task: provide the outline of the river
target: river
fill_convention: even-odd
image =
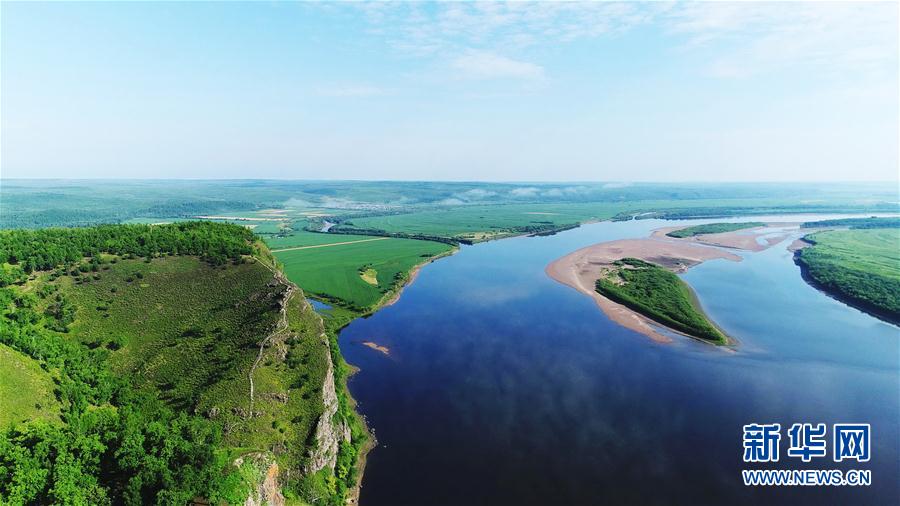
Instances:
[[[543,269],[551,261],[581,247],[603,241],[647,236],[652,229],[680,224],[669,220],[594,223],[547,237],[520,237],[475,245],[426,266],[397,303],[346,327],[339,338],[344,358],[361,369],[350,381],[350,389],[380,443],[369,455],[361,496],[362,506],[416,504],[775,504],[822,503],[886,504],[898,501],[900,468],[900,330],[830,298],[805,283],[786,248],[790,240],[760,253],[746,253],[742,262],[708,261],[685,274],[708,314],[740,343],[735,354],[687,339],[661,346],[608,320],[589,298],[548,278]],[[805,464],[785,456],[787,429],[794,422],[828,423],[851,422],[872,423],[872,460],[863,464],[834,463],[830,456]],[[747,488],[741,481],[741,468],[872,469],[873,483],[868,487]],[[742,463],[742,426],[753,422],[782,424],[781,462],[771,466]],[[360,344],[371,340],[390,349],[389,357]],[[790,221],[797,217],[768,217],[761,220]]]

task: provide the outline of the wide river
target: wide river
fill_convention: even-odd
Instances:
[[[361,505],[444,504],[786,504],[809,503],[896,504],[900,498],[900,330],[836,301],[805,284],[786,247],[790,240],[760,253],[745,253],[742,263],[714,260],[693,268],[683,277],[692,285],[707,313],[740,343],[735,354],[684,338],[665,346],[610,322],[589,298],[545,276],[546,264],[579,248],[602,241],[645,237],[654,229],[680,222],[648,220],[588,225],[548,237],[518,237],[465,247],[457,254],[427,265],[394,305],[349,325],[340,335],[341,352],[361,371],[350,380],[350,390],[377,436],[378,446],[369,454],[361,496]],[[794,468],[871,469],[873,482],[870,487],[744,487],[741,468]],[[742,426],[753,422],[782,424],[781,461],[775,465],[743,464]],[[870,463],[832,462],[831,423],[861,422],[873,425]],[[828,423],[828,456],[807,464],[786,456],[787,428],[794,422]],[[390,357],[359,344],[369,340],[390,348]],[[773,221],[801,221],[807,217],[767,217]]]

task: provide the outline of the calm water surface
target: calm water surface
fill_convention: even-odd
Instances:
[[[546,277],[543,269],[549,262],[580,247],[607,240],[647,236],[652,229],[679,223],[650,220],[590,225],[549,237],[506,239],[465,248],[424,268],[397,304],[348,326],[339,339],[347,361],[361,368],[349,385],[380,444],[369,456],[361,497],[363,506],[413,504],[710,504],[811,503],[898,504],[900,467],[900,330],[829,298],[805,284],[784,243],[760,253],[744,255],[744,262],[711,261],[692,269],[683,277],[694,287],[705,309],[721,327],[741,341],[736,354],[687,340],[661,346],[608,320],[587,297]],[[795,422],[828,423],[846,421],[873,424],[872,462],[855,465],[833,464],[828,456],[804,467],[872,469],[872,487],[816,489],[748,489],[741,483],[742,425],[754,422],[782,423],[782,460],[776,467],[805,466],[784,457],[787,442],[786,427]],[[367,339],[391,348],[389,357],[358,344]]]

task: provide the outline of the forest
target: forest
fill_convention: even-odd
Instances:
[[[77,228],[17,229],[0,230],[0,262],[20,266],[26,272],[49,269],[103,253],[149,257],[163,255],[197,255],[214,264],[220,264],[250,253],[253,233],[244,227],[230,224],[210,222],[184,222],[165,225],[101,225],[93,227]]]
[[[4,265],[0,285],[0,343],[29,356],[54,377],[56,398],[60,406],[62,424],[39,420],[12,426],[0,435],[0,501],[7,504],[185,504],[196,497],[206,497],[215,502],[240,500],[236,484],[222,476],[223,466],[214,452],[221,438],[221,430],[203,417],[174,411],[152,395],[134,388],[127,377],[115,375],[110,368],[109,355],[116,345],[92,348],[67,337],[73,318],[70,302],[54,290],[24,291],[30,270],[52,268],[110,251],[136,255],[160,255],[189,252],[214,261],[249,250],[248,235],[237,227],[212,224],[197,224],[159,227],[98,227],[94,229],[52,229],[37,231],[2,231],[0,243]]]

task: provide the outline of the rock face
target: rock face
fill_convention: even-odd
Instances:
[[[279,470],[278,464],[264,454],[255,454],[251,456],[254,464],[261,469],[266,468],[264,478],[261,482],[257,484],[257,489],[249,494],[243,506],[285,506],[285,499],[281,492],[278,482]]]
[[[322,394],[324,409],[317,423],[315,434],[315,445],[310,452],[310,458],[305,470],[308,473],[314,473],[326,467],[333,471],[335,467],[340,440],[345,438],[350,431],[341,429],[334,419],[338,409],[338,401],[336,392],[332,359],[326,336],[323,332],[320,336],[328,352],[327,361],[328,365],[322,388]]]

